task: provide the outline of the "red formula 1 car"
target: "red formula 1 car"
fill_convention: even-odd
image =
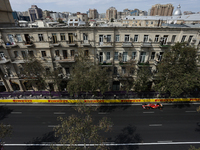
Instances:
[[[163,105],[159,103],[155,104],[151,103],[147,104],[144,104],[142,105],[143,109],[150,109],[150,108],[154,109],[159,108],[157,109],[162,109],[163,107]]]

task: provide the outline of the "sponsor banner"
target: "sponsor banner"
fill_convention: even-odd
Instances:
[[[84,103],[82,102],[89,103],[142,103],[159,102],[163,103],[172,102],[196,102],[200,101],[200,98],[165,98],[156,98],[154,99],[72,99],[74,100],[70,99],[0,99],[0,103]]]

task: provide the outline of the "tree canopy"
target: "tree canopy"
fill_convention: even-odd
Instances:
[[[162,61],[159,63],[157,67],[158,71],[157,78],[158,76],[158,81],[156,85],[155,86],[155,90],[160,92],[169,93],[171,97],[178,96],[182,94],[189,94],[195,90],[195,89],[200,87],[200,76],[197,64],[197,49],[191,46],[189,46],[185,43],[176,43],[175,45],[171,47],[171,49],[165,51]]]
[[[61,146],[55,147],[57,146],[52,146],[52,148],[56,150],[73,149],[73,150],[80,149],[86,149],[90,148],[85,145],[88,144],[98,144],[96,149],[104,149],[103,142],[105,142],[105,140],[100,134],[102,131],[107,132],[111,129],[112,123],[109,118],[103,117],[96,126],[94,123],[94,120],[91,114],[92,111],[96,111],[98,107],[93,107],[85,106],[84,104],[80,104],[80,106],[76,107],[75,110],[76,110],[80,113],[78,116],[74,114],[66,118],[60,117],[57,119],[62,123],[55,128],[54,127],[55,135],[56,137],[60,137],[59,144],[70,144],[70,146],[63,147]],[[81,144],[79,143],[84,143],[84,148],[82,147],[74,146],[77,144]]]
[[[72,75],[71,76],[71,80],[68,82],[67,87],[68,92],[71,94],[83,92],[91,92],[95,94],[96,91],[99,91],[103,93],[108,90],[109,85],[108,81],[109,77],[107,74],[106,69],[101,67],[100,65],[95,64],[89,56],[85,56],[83,52],[80,52],[73,67]]]
[[[2,122],[0,125],[0,138],[1,140],[7,136],[11,136],[12,132],[12,126],[3,124]]]

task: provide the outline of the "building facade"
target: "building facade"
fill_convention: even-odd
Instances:
[[[37,5],[32,5],[31,8],[28,9],[28,13],[30,18],[30,21],[34,22],[35,20],[42,19],[43,15],[42,9],[38,8]]]
[[[130,60],[134,60],[139,68],[140,64],[148,62],[152,72],[156,69],[157,62],[161,60],[167,46],[172,45],[176,42],[186,42],[196,47],[200,46],[200,33],[198,28],[184,28],[138,27],[69,27],[61,28],[57,28],[0,28],[0,91],[26,91],[31,89],[26,86],[27,78],[21,73],[26,59],[29,55],[41,61],[42,65],[46,68],[46,71],[57,69],[58,67],[63,78],[63,83],[66,87],[69,80],[69,76],[72,71],[72,66],[75,62],[74,56],[80,51],[84,51],[84,53],[88,55],[93,62],[107,68],[110,79],[110,84],[113,90],[120,90],[123,78],[119,76],[126,73],[126,63]],[[49,82],[49,87],[53,90],[58,90],[53,86],[53,83]],[[32,88],[37,91],[41,89],[36,89]],[[131,76],[135,76],[134,72]]]
[[[96,19],[100,17],[98,17],[98,13],[97,9],[89,9],[89,19]]]
[[[157,4],[153,6],[152,6],[150,14],[152,16],[172,16],[173,10],[174,8],[172,4],[160,5],[162,4]]]
[[[15,22],[12,14],[12,10],[9,0],[0,0],[0,5],[1,3],[0,10],[0,27],[8,27],[15,26]]]
[[[110,7],[110,8],[106,10],[106,19],[110,21],[112,19],[117,19],[117,11],[115,7]]]

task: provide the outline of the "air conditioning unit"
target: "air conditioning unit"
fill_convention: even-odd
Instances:
[[[104,35],[104,38],[107,38],[107,35]]]

